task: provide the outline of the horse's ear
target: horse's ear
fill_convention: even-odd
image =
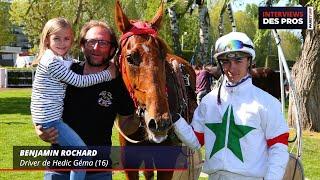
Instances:
[[[160,29],[163,15],[163,1],[161,0],[161,3],[159,8],[158,9],[156,14],[150,22],[150,23],[152,26],[153,27],[157,29]]]
[[[123,11],[121,6],[119,0],[116,0],[115,11],[115,21],[118,28],[122,33],[126,32],[130,30],[132,26],[130,22],[127,17]]]

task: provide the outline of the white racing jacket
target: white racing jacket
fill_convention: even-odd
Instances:
[[[201,147],[197,134],[204,134],[204,141],[206,153],[203,171],[209,174],[209,175],[217,171],[227,171],[246,176],[268,179],[282,179],[285,171],[289,156],[287,149],[288,137],[288,127],[281,111],[280,102],[269,94],[253,85],[250,77],[248,79],[234,87],[226,86],[226,81],[222,84],[221,91],[221,104],[217,104],[217,99],[218,89],[213,90],[203,98],[200,104],[195,111],[191,125],[188,125],[184,119],[180,118],[174,125],[176,134],[186,145],[196,150]]]

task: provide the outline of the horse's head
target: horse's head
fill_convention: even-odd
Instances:
[[[121,45],[119,61],[120,69],[124,82],[136,106],[138,112],[144,119],[144,124],[148,135],[148,139],[157,143],[159,143],[165,140],[172,123],[168,102],[166,86],[165,64],[166,48],[165,44],[157,36],[157,30],[160,26],[163,11],[163,7],[162,3],[154,18],[149,22],[136,21],[128,20],[122,9],[118,0],[116,1],[116,23],[118,28],[122,33],[120,41]]]

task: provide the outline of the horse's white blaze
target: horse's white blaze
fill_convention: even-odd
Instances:
[[[150,50],[145,44],[142,44],[142,47],[147,54]]]

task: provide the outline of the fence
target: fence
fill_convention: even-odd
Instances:
[[[0,86],[1,88],[14,87],[30,87],[32,86],[33,78],[34,80],[35,70],[33,69],[9,69],[1,68],[0,71]]]

